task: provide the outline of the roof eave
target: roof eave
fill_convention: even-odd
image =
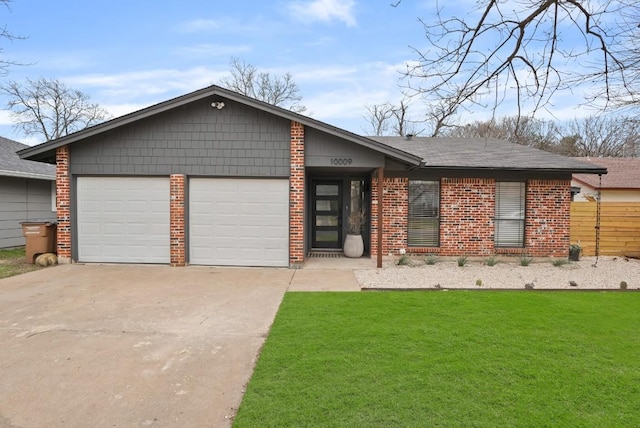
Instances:
[[[16,171],[0,170],[0,176],[7,177],[22,178],[33,179],[37,179],[50,181],[54,181],[56,177],[53,175],[44,174],[30,173]]]
[[[497,171],[520,172],[531,172],[554,173],[560,173],[575,174],[579,173],[586,174],[595,174],[599,175],[608,173],[607,172],[606,168],[591,169],[569,168],[518,168],[496,167],[461,166],[428,165],[422,165],[421,168],[428,169],[453,170],[460,170]]]

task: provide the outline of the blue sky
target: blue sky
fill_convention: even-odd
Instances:
[[[416,58],[410,46],[421,48],[425,42],[423,28],[417,17],[429,20],[435,11],[436,3],[432,1],[405,0],[397,7],[391,7],[392,0],[293,0],[253,1],[189,0],[185,1],[113,0],[105,3],[73,0],[13,0],[10,11],[0,9],[0,17],[10,31],[28,38],[11,42],[0,41],[4,58],[31,65],[12,68],[6,79],[20,81],[26,78],[55,78],[90,95],[92,100],[118,116],[215,83],[228,74],[230,57],[236,57],[254,65],[260,70],[279,74],[290,72],[299,86],[310,116],[357,133],[366,133],[365,105],[401,99],[398,80],[406,62]],[[0,110],[0,135],[30,144],[38,143],[13,131],[8,113]],[[454,1],[448,6],[469,7],[471,1]],[[7,102],[0,97],[0,106]]]

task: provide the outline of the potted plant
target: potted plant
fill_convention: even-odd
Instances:
[[[343,249],[345,257],[356,258],[361,257],[364,252],[364,245],[361,233],[363,227],[366,221],[366,214],[364,210],[358,210],[350,213],[347,220],[347,235],[344,244]]]
[[[578,261],[580,260],[580,256],[582,252],[582,249],[579,243],[577,244],[571,244],[569,250],[569,260],[572,261]]]

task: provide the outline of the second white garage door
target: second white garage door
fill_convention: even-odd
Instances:
[[[285,179],[224,179],[199,178],[189,180],[189,223],[190,263],[205,265],[249,266],[272,266],[287,267],[289,255],[289,182]]]

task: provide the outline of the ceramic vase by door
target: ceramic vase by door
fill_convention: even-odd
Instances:
[[[354,258],[358,258],[363,255],[364,249],[363,239],[361,235],[355,235],[347,234],[344,244],[343,251],[346,257]]]

